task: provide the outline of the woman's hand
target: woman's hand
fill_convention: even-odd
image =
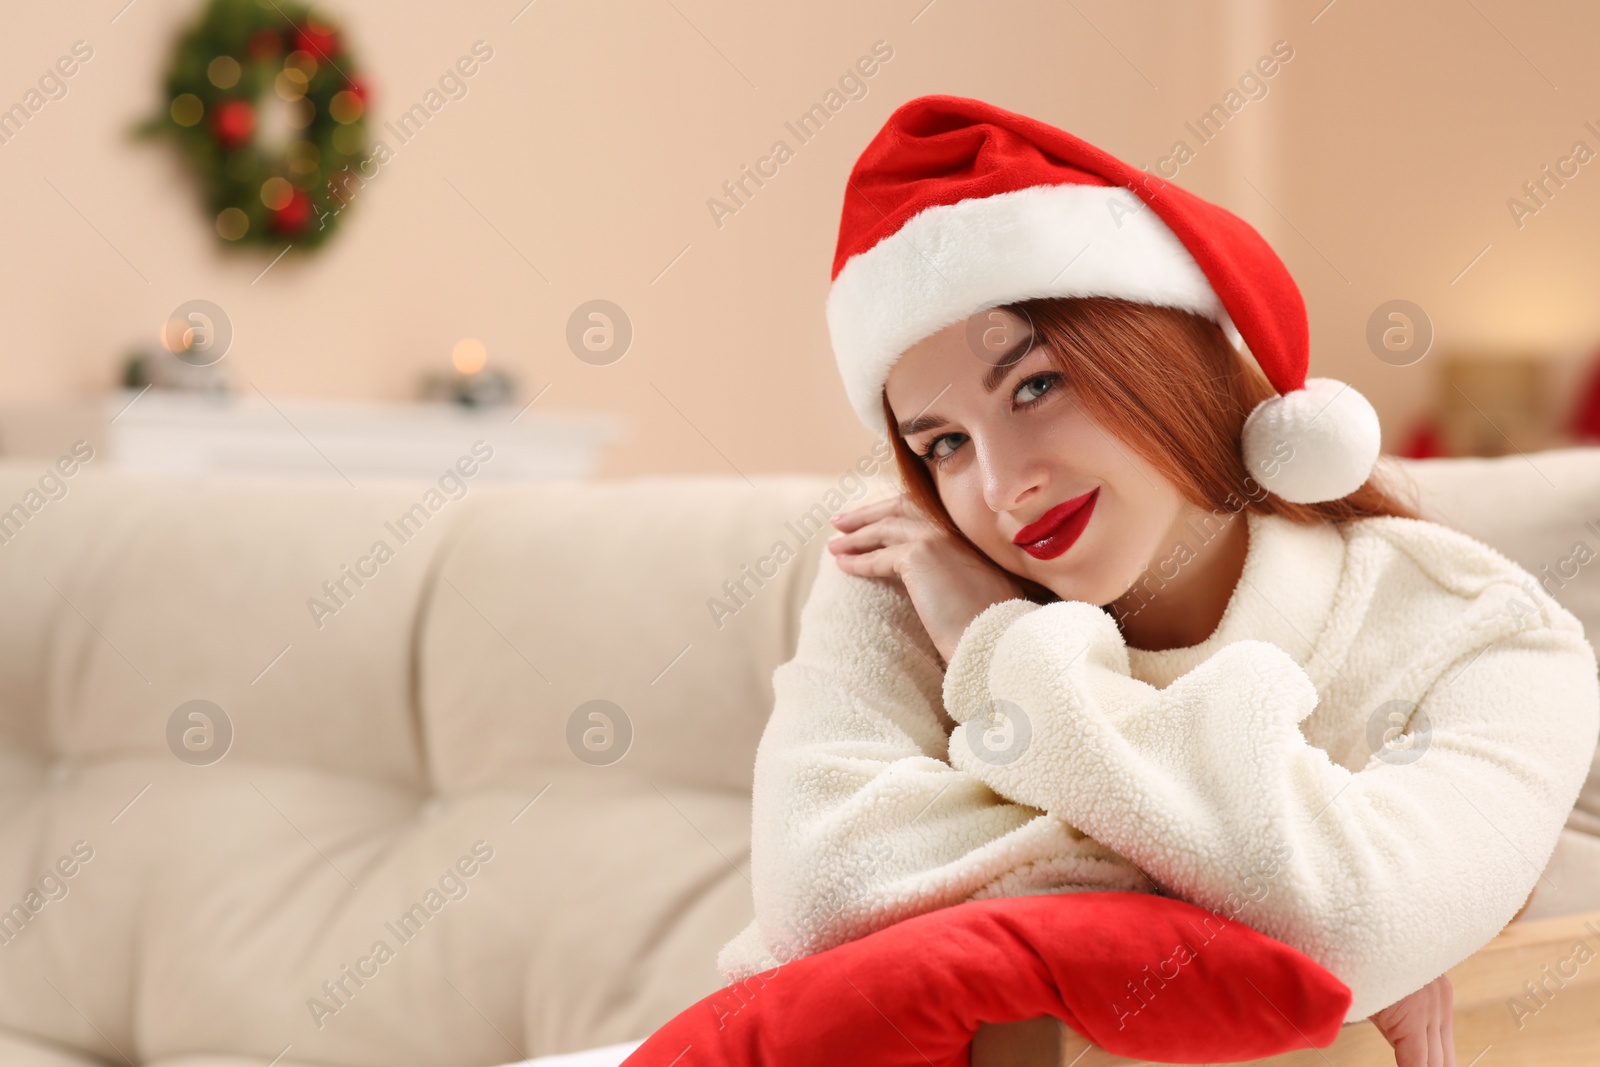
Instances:
[[[1371,1016],[1371,1020],[1394,1049],[1397,1067],[1457,1067],[1452,1031],[1453,989],[1447,977],[1442,976],[1425,987]]]
[[[1000,568],[930,520],[905,493],[835,515],[832,521],[841,534],[827,542],[843,572],[866,577],[899,577],[933,643],[947,664],[964,630],[981,611],[1005,600],[1026,598],[1027,590],[1020,578]]]

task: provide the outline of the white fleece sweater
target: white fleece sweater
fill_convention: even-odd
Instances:
[[[718,969],[728,983],[859,937],[907,917],[976,898],[1090,890],[1158,891],[1221,912],[1307,953],[1353,989],[1347,1022],[1364,1018],[1423,986],[1494,938],[1535,888],[1589,769],[1600,726],[1600,671],[1577,619],[1546,596],[1530,574],[1487,545],[1440,524],[1391,517],[1309,527],[1247,511],[1249,542],[1242,575],[1215,633],[1196,646],[1152,652],[1128,647],[1107,611],[1082,601],[1006,601],[984,610],[963,633],[946,671],[899,581],[846,576],[826,552],[802,615],[796,655],[774,672],[775,706],[756,753],[751,858],[755,920],[719,952]],[[987,731],[989,755],[976,756],[968,740]],[[1009,733],[991,711],[1009,708]]]

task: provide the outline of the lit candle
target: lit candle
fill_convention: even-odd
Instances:
[[[496,369],[487,368],[487,349],[482,342],[474,338],[463,338],[452,347],[451,363],[457,374],[453,391],[456,402],[469,406],[509,402],[513,396],[515,388],[509,377]]]
[[[486,347],[477,338],[462,338],[453,347],[451,355],[452,364],[458,373],[469,376],[478,373],[486,365],[487,357]]]

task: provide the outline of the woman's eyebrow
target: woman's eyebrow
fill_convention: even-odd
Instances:
[[[983,377],[982,384],[986,394],[993,394],[1006,379],[1014,367],[1032,350],[1035,334],[1031,330],[1014,341],[990,367]],[[904,437],[944,425],[946,420],[942,416],[932,413],[925,413],[897,426],[898,433]]]

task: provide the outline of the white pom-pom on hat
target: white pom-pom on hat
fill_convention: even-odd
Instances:
[[[1263,400],[1249,414],[1241,432],[1241,454],[1250,475],[1275,495],[1291,503],[1309,504],[1339,499],[1360,488],[1372,473],[1382,443],[1379,419],[1370,402],[1349,384],[1331,378],[1306,378],[1305,387]]]

